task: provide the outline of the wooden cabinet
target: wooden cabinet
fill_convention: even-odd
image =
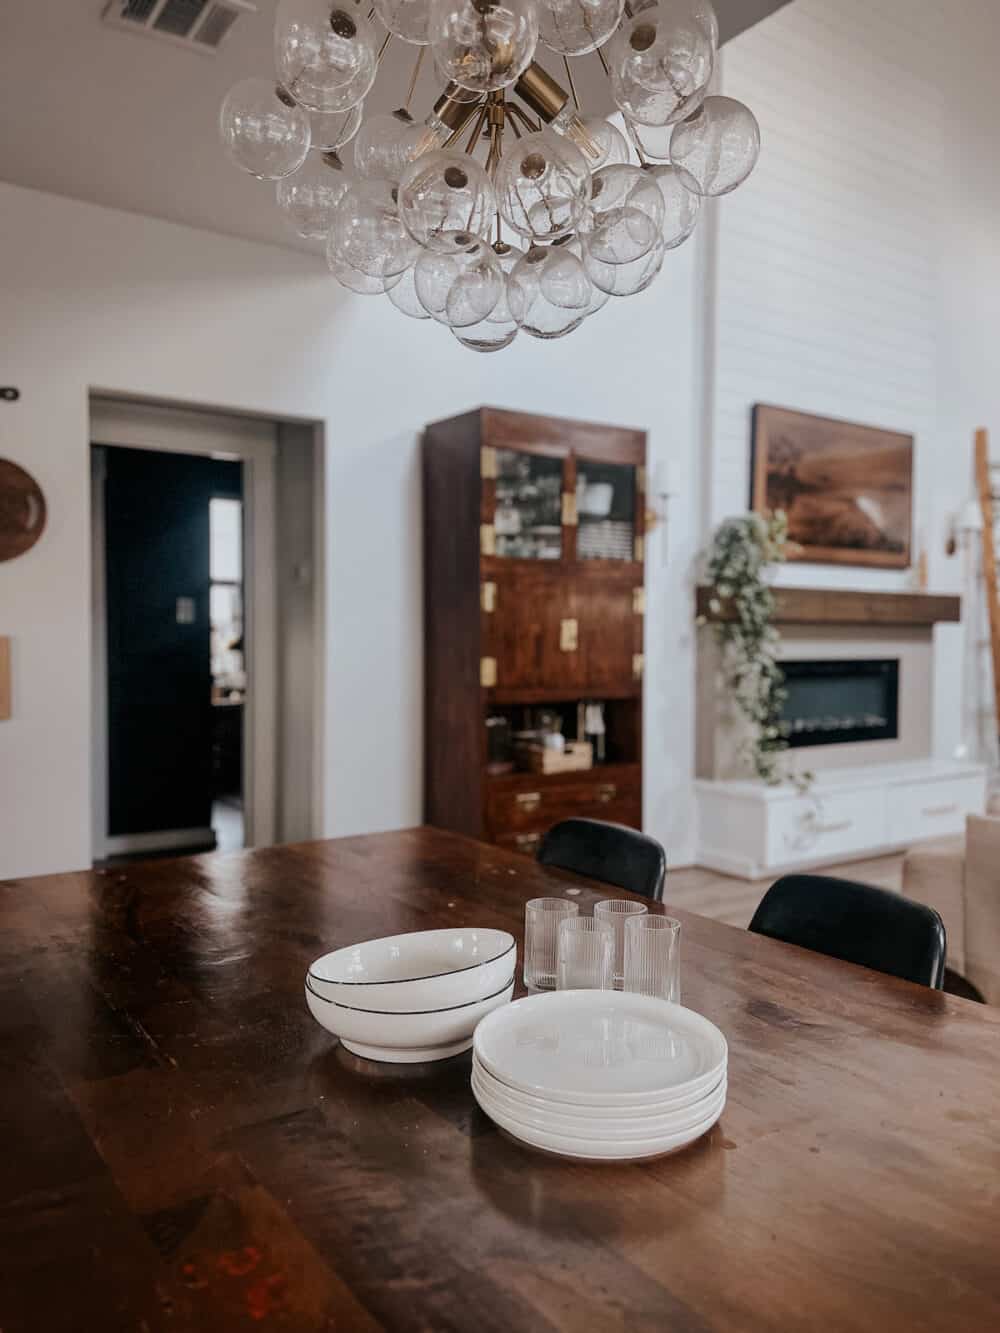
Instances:
[[[642,697],[644,593],[645,438],[641,431],[483,408],[427,427],[424,442],[426,681],[426,822],[531,853],[548,826],[569,815],[581,814],[640,826],[642,805]],[[604,760],[589,770],[554,774],[504,770],[487,746],[488,722],[515,735],[546,710],[559,718],[566,738],[575,739],[584,703],[602,704]]]

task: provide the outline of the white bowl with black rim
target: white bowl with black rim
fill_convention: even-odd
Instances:
[[[307,975],[305,986],[307,1007],[318,1023],[336,1036],[347,1050],[366,1059],[391,1063],[411,1063],[441,1060],[468,1050],[472,1045],[475,1028],[481,1020],[494,1010],[510,1002],[514,987],[513,971],[495,993],[470,1002],[424,1011],[396,1011],[372,1010],[335,1002],[318,994]]]
[[[516,971],[516,942],[509,932],[490,928],[467,927],[415,932],[361,942],[342,948],[317,959],[308,970],[307,983],[314,996],[357,1011],[402,1014],[435,1012],[476,1003],[501,992]]]

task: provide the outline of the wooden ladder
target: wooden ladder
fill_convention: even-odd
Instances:
[[[975,436],[975,472],[983,523],[982,540],[982,571],[985,584],[989,619],[992,662],[995,713],[998,731],[1000,729],[1000,587],[998,583],[996,540],[994,525],[994,503],[999,497],[993,491],[989,453],[989,439],[987,430],[979,429]]]

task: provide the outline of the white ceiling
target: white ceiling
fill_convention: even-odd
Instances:
[[[0,29],[0,178],[14,183],[255,240],[310,248],[291,234],[276,211],[271,187],[246,176],[228,163],[215,131],[219,106],[229,86],[247,75],[272,71],[271,32],[276,0],[258,0],[258,14],[240,18],[219,53],[207,55],[112,28],[100,22],[105,0],[24,0],[5,4]],[[398,105],[409,78],[416,50],[397,41],[389,47],[368,107],[388,111]],[[715,0],[724,41],[789,2],[785,0]],[[596,55],[573,62],[582,101],[593,106],[607,94]],[[413,104],[415,111],[429,106],[438,91],[428,59]]]

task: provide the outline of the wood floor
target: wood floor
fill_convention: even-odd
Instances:
[[[727,876],[701,867],[669,871],[664,894],[665,903],[732,925],[746,928],[757,905],[774,878],[752,882]],[[903,854],[896,854],[877,858],[827,866],[817,869],[814,873],[836,875],[898,891],[901,887]]]

